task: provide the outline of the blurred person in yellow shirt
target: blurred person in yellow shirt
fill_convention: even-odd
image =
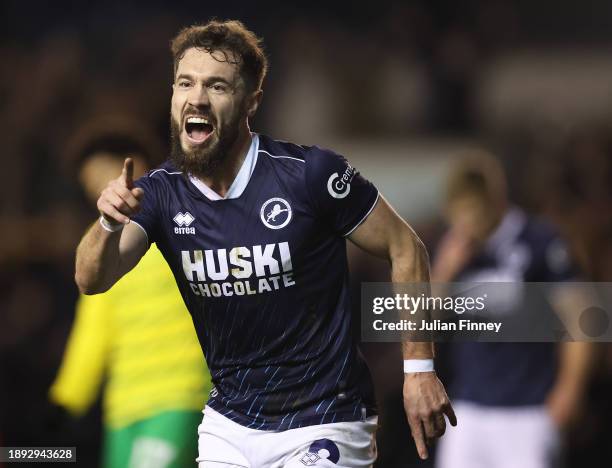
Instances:
[[[189,466],[195,463],[197,452],[195,433],[202,418],[201,411],[211,387],[210,376],[189,314],[184,305],[169,267],[156,246],[152,245],[138,266],[124,277],[106,293],[94,296],[81,296],[77,304],[76,317],[59,372],[50,390],[50,399],[73,416],[82,416],[92,405],[104,380],[103,415],[105,429],[103,465],[110,468],[135,467],[160,468]],[[121,169],[124,158],[128,155],[134,159],[136,170],[142,174],[152,162],[150,139],[136,127],[116,125],[114,129],[106,124],[84,128],[81,137],[76,137],[74,156],[80,182],[89,201],[94,204],[107,182]]]

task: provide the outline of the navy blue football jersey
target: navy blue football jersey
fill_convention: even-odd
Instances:
[[[553,343],[522,343],[468,342],[449,345],[453,364],[453,384],[451,388],[451,396],[457,399],[490,406],[519,406],[538,405],[543,403],[555,380],[557,371],[557,346]],[[483,251],[471,261],[455,280],[462,282],[553,282],[570,280],[573,274],[564,245],[552,227],[542,221],[530,217],[514,207],[506,214],[498,228],[489,239]],[[547,313],[548,304],[543,303],[538,313]],[[508,307],[520,307],[519,303]]]
[[[149,242],[155,242],[171,267],[183,298],[191,315],[215,385],[208,402],[212,408],[243,426],[265,430],[286,430],[303,426],[361,419],[375,413],[372,383],[368,369],[351,335],[346,238],[372,211],[378,198],[378,190],[342,157],[330,151],[278,141],[262,135],[254,135],[252,172],[242,192],[234,198],[210,200],[197,186],[196,182],[167,163],[135,182],[145,193],[141,212],[132,219],[147,232]]]

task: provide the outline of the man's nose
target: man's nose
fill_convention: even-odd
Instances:
[[[207,107],[209,104],[208,91],[206,86],[201,85],[197,85],[192,88],[189,94],[188,98],[188,102],[191,106],[196,107]]]

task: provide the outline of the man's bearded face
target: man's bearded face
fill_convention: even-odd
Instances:
[[[171,115],[172,161],[178,169],[195,176],[208,176],[222,163],[238,138],[240,121],[245,117],[245,89],[236,63],[227,59],[232,56],[219,51],[210,53],[204,50],[192,48],[187,50],[177,67],[171,106]]]

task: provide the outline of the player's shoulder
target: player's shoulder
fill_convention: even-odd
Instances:
[[[565,280],[575,277],[575,272],[569,254],[567,246],[563,239],[561,234],[558,229],[554,225],[543,218],[531,215],[526,215],[526,221],[521,236],[522,241],[527,245],[531,252],[533,259],[533,267],[538,269],[539,273],[538,279],[542,281],[556,281]]]
[[[145,177],[157,181],[170,180],[179,176],[183,174],[183,173],[174,167],[170,161],[167,161],[159,166],[151,170],[146,173]]]
[[[525,222],[520,237],[523,241],[531,245],[534,250],[540,250],[548,245],[552,243],[561,242],[561,237],[559,232],[554,225],[541,217],[530,215],[525,215]]]
[[[182,178],[182,172],[175,168],[170,161],[167,161],[155,168],[148,171],[148,172],[135,182],[135,185],[147,189],[154,189],[158,190],[176,185]]]
[[[309,149],[307,146],[282,140],[274,139],[265,135],[259,134],[259,141],[258,150],[259,156],[263,156],[266,157],[276,164],[283,165],[287,165],[304,164],[306,160],[306,155]]]
[[[351,166],[344,157],[332,150],[315,145],[311,145],[299,144],[282,140],[273,139],[264,135],[260,135],[259,140],[259,156],[263,156],[267,158],[276,166],[282,167],[293,172],[298,171],[306,176],[315,176],[320,173],[325,173],[349,167]]]

